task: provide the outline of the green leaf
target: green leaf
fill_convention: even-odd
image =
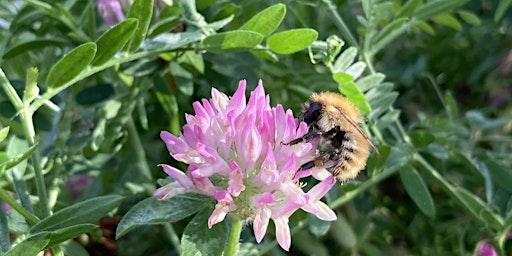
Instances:
[[[488,170],[494,183],[506,190],[510,193],[512,193],[512,187],[509,185],[512,184],[512,170],[509,168],[501,164],[497,160],[492,157],[488,155],[484,155],[483,161],[487,167]]]
[[[376,123],[376,127],[377,126],[379,130],[383,130],[389,126],[392,123],[398,119],[400,115],[400,111],[396,110],[393,111],[389,112],[388,112],[381,117],[380,117]],[[369,117],[371,119],[375,119],[376,117],[371,115],[374,113],[372,112]]]
[[[408,18],[400,18],[395,20],[384,27],[379,33],[372,41],[371,52],[375,54],[385,47],[393,40],[403,33],[409,28],[411,23],[409,22]]]
[[[479,26],[481,24],[481,20],[479,19],[477,15],[476,16],[473,12],[462,10],[460,10],[457,12],[463,20],[467,23],[475,26]]]
[[[391,147],[387,145],[381,145],[383,146],[379,146],[378,150],[379,150],[381,156],[380,158],[375,156],[369,158],[366,169],[368,174],[368,176],[373,177],[377,175],[379,171],[383,168],[385,163],[391,152]]]
[[[430,1],[425,4],[415,11],[414,17],[419,20],[423,21],[439,15],[448,13],[457,8],[467,3],[470,0],[452,0],[448,1],[444,0],[433,0],[435,1]]]
[[[496,230],[501,230],[503,227],[503,221],[498,215],[494,214],[489,206],[485,203],[477,196],[471,193],[465,189],[461,187],[456,187],[454,191],[460,198],[465,207],[472,213],[474,217],[489,225]]]
[[[90,255],[84,247],[76,240],[70,240],[66,242],[65,242],[60,245],[60,247],[65,255],[74,256],[90,256]]]
[[[363,92],[365,92],[374,87],[378,86],[385,79],[385,75],[381,73],[375,73],[361,78],[355,82],[360,90]]]
[[[194,87],[193,84],[193,75],[177,63],[175,62],[171,62],[169,66],[174,76],[174,78],[178,87],[179,91],[185,95],[190,96],[193,94]]]
[[[181,20],[177,17],[170,17],[159,21],[151,27],[148,33],[148,38],[153,38],[158,35],[167,32],[174,30],[177,26],[181,24]]]
[[[399,171],[400,177],[403,184],[407,192],[412,199],[421,211],[426,215],[432,217],[435,215],[435,209],[432,198],[429,191],[422,178],[419,174],[412,166],[406,166]]]
[[[499,22],[507,10],[512,4],[512,0],[500,0],[496,9],[495,15],[494,16],[494,20],[495,22]]]
[[[27,53],[29,51],[33,51],[38,49],[52,46],[57,47],[61,46],[66,45],[66,41],[64,41],[60,39],[36,39],[28,42],[21,43],[7,50],[3,55],[3,59],[7,60],[16,56],[23,53]]]
[[[30,233],[37,233],[41,231],[52,231],[76,225],[96,222],[101,218],[107,216],[109,212],[120,204],[123,197],[116,195],[108,195],[93,198],[75,204],[62,209],[58,211],[54,214],[42,220],[30,229]]]
[[[418,23],[418,27],[425,32],[430,35],[434,35],[435,34],[435,30],[433,28],[429,23],[422,21],[421,21]]]
[[[357,48],[352,46],[351,46],[341,53],[334,63],[332,72],[334,73],[345,72],[348,67],[353,63],[355,58],[357,55]]]
[[[355,247],[358,241],[358,239],[352,227],[348,221],[346,220],[342,214],[339,214],[336,221],[332,222],[332,224],[333,228],[338,231],[334,233],[332,233],[336,235],[335,239],[342,245],[347,248],[351,248]]]
[[[367,67],[364,61],[359,61],[353,64],[344,71],[346,73],[349,75],[350,75],[355,79],[359,78],[366,68]]]
[[[178,57],[177,57],[176,61],[180,64],[179,65],[188,70],[191,72],[196,73],[204,74],[205,70],[205,64],[203,59],[203,55],[201,53],[190,51],[186,51]]]
[[[410,17],[419,6],[421,6],[422,2],[421,0],[409,0],[403,5],[397,13],[395,18]]]
[[[286,5],[282,4],[276,4],[267,8],[253,16],[252,18],[239,28],[239,30],[247,30],[256,32],[260,34],[265,38],[274,32],[283,20],[286,13]]]
[[[2,170],[7,170],[16,166],[17,169],[18,170],[20,170],[20,172],[26,168],[26,159],[32,155],[33,153],[37,148],[38,144],[34,144],[34,145],[24,151],[24,152],[12,157],[13,158],[9,157],[9,161],[1,162],[0,167],[0,175]],[[20,162],[22,166],[17,166]]]
[[[56,88],[61,87],[81,73],[84,68],[92,61],[95,55],[97,47],[95,43],[91,42],[80,45],[72,50],[56,63],[51,69],[48,75],[47,80],[47,86],[50,88]]]
[[[325,235],[329,230],[331,226],[331,221],[325,221],[320,219],[314,215],[312,214],[308,214],[308,218],[309,222],[308,225],[309,231],[317,237],[320,237]]]
[[[263,38],[261,34],[254,32],[250,31],[238,30],[228,32],[216,34],[208,37],[204,39],[203,43],[203,47],[211,51],[235,50],[244,49],[249,49],[253,48],[262,42]]]
[[[409,132],[408,134],[411,139],[414,146],[418,148],[420,148],[425,147],[431,143],[435,140],[435,138],[431,133],[424,131],[415,131],[413,132]]]
[[[39,233],[29,237],[18,244],[9,250],[4,256],[37,256],[40,251],[44,250],[47,246],[50,240],[50,233],[46,232],[42,232],[44,233]]]
[[[185,256],[208,255],[219,256],[223,255],[223,251],[228,239],[228,229],[225,221],[215,224],[210,230],[208,227],[208,219],[214,209],[206,208],[199,212],[188,224],[183,233],[181,241],[181,255]]]
[[[91,64],[91,65],[96,66],[100,65],[104,63],[114,56],[121,50],[134,34],[138,26],[138,20],[131,18],[127,19],[113,27],[100,36],[96,42],[97,48],[97,52],[95,57]]]
[[[27,161],[25,157],[23,157],[29,150],[28,142],[15,136],[11,136],[11,137],[7,146],[7,150],[6,151],[11,160],[7,162],[2,164],[2,166],[8,164],[13,159],[17,159],[16,165],[12,166],[13,172],[19,180],[24,175],[27,165]]]
[[[153,197],[150,197],[138,203],[128,211],[118,225],[116,232],[116,239],[124,235],[137,227],[144,225],[152,225],[178,221],[191,215],[209,205],[210,197],[197,194],[182,194],[166,200],[159,200]]]
[[[373,114],[376,115],[389,110],[389,107],[393,105],[398,96],[398,92],[389,92],[380,97],[373,99],[370,101],[369,97],[367,97],[367,100],[371,102],[371,106],[373,110],[372,115]],[[378,113],[373,113],[374,112],[380,112]]]
[[[9,128],[8,126],[3,128],[0,131],[0,143],[6,138],[9,132]]]
[[[141,44],[145,38],[152,18],[153,12],[153,0],[135,0],[130,7],[127,15],[127,19],[134,18],[138,20],[138,24],[137,28],[130,39],[126,44],[124,49],[128,52],[132,52],[138,49]]]
[[[432,18],[433,21],[439,24],[447,26],[457,31],[461,31],[462,30],[462,26],[459,21],[452,16],[453,15],[445,14],[441,14],[443,15],[439,15]]]
[[[365,115],[371,112],[371,107],[368,103],[365,96],[359,89],[353,81],[353,79],[350,75],[343,73],[336,73],[332,76],[339,84],[338,88],[340,92],[348,98],[353,104],[357,106],[361,114]]]
[[[155,43],[161,43],[165,44],[167,49],[170,50],[178,48],[192,43],[197,42],[205,38],[205,35],[199,30],[193,32],[173,33],[167,33],[161,34],[156,37],[152,40]]]
[[[450,119],[453,119],[458,117],[458,110],[457,103],[450,91],[446,91],[445,95],[446,109],[447,114]]]
[[[293,29],[273,34],[268,38],[267,43],[268,48],[274,52],[278,54],[289,54],[305,49],[310,45],[316,40],[318,36],[318,32],[312,29]]]
[[[155,95],[161,106],[164,110],[169,116],[174,115],[176,115],[178,111],[178,106],[175,95],[172,92],[167,80],[163,79],[161,76],[158,76],[154,77],[154,83]]]
[[[46,248],[49,248],[71,239],[75,238],[81,235],[89,232],[97,228],[98,226],[94,224],[79,224],[60,229],[50,232],[50,241]],[[42,232],[45,233],[47,232]]]

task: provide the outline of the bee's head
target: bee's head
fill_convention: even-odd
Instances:
[[[315,102],[308,102],[305,107],[305,109],[303,112],[303,121],[308,124],[310,124],[316,122],[320,118],[322,106],[319,104]]]

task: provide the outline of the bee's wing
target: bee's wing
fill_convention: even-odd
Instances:
[[[338,110],[345,119],[359,132],[370,145],[376,153],[379,158],[381,158],[381,156],[378,150],[364,132],[355,121],[350,118],[345,112],[340,109],[338,109]]]

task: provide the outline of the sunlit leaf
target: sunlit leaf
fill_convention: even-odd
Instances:
[[[365,115],[371,112],[371,107],[367,101],[365,95],[361,92],[357,86],[353,81],[353,79],[350,75],[343,73],[337,73],[333,75],[333,79],[337,81],[339,85],[338,87],[339,91],[349,99],[353,104],[357,106],[361,114]]]
[[[455,30],[460,31],[462,28],[462,26],[459,21],[452,16],[453,15],[444,14],[443,15],[439,15],[432,18],[433,21],[439,24],[441,24],[450,27]]]
[[[8,126],[6,127],[2,127],[4,128],[0,129],[0,143],[6,138],[9,132],[9,128]]]
[[[248,49],[253,48],[257,45],[261,43],[263,39],[262,35],[258,33],[250,31],[238,30],[228,32],[216,34],[208,37],[204,39],[203,43],[203,47],[211,51],[231,50]]]
[[[103,64],[111,58],[115,56],[115,54],[119,52],[133,35],[136,30],[138,25],[138,21],[136,19],[130,18],[118,24],[107,31],[96,41],[97,49],[96,55],[91,65],[95,66]]]
[[[458,13],[460,16],[465,22],[474,26],[479,26],[481,23],[481,21],[478,16],[471,12],[463,10],[459,10]]]
[[[128,52],[132,52],[138,49],[141,44],[145,38],[152,18],[153,12],[153,6],[154,0],[135,0],[131,5],[126,18],[134,18],[138,20],[138,24],[137,28],[130,39],[125,46],[125,50]]]
[[[53,66],[50,71],[47,78],[46,82],[48,87],[52,88],[56,88],[61,87],[81,73],[84,68],[92,61],[96,53],[97,48],[95,43],[90,42],[81,45],[77,47],[68,53]]]
[[[247,30],[256,32],[260,34],[264,37],[268,37],[272,33],[275,31],[284,18],[286,11],[286,5],[282,4],[275,4],[263,10],[252,17],[243,25],[238,30]]]
[[[269,49],[278,54],[289,54],[305,49],[310,45],[316,40],[318,36],[318,32],[312,29],[294,29],[288,30],[282,32],[276,33],[269,37],[267,41],[267,45]]]

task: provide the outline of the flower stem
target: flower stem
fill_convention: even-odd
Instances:
[[[25,209],[13,199],[12,198],[4,189],[0,188],[0,199],[1,199],[10,206],[21,215],[29,222],[33,224],[35,224],[40,221],[39,220],[38,218],[29,212]]]
[[[239,220],[233,220],[232,218],[231,224],[231,228],[230,235],[226,249],[224,255],[227,256],[236,256],[239,246],[239,241],[242,228],[243,224],[243,222]]]

